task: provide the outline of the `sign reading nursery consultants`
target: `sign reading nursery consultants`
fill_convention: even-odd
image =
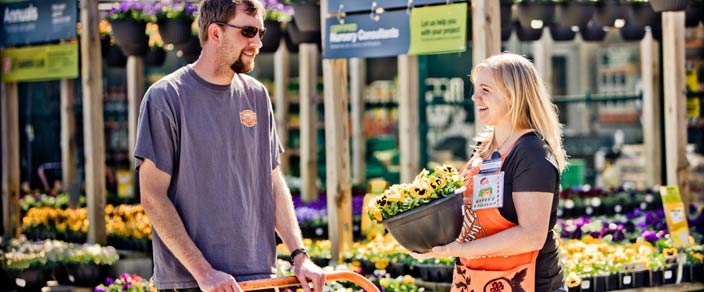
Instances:
[[[371,20],[368,14],[358,15],[350,15],[345,18],[344,24],[340,24],[337,18],[330,18],[326,20],[327,32],[326,44],[324,52],[324,58],[372,57],[383,57],[404,54],[408,51],[409,41],[409,27],[408,16],[404,10],[397,11],[385,12],[380,16],[378,21]]]
[[[467,2],[425,6],[384,11],[384,9],[374,10],[372,14],[359,11],[363,7],[357,2],[343,1],[340,7],[342,12],[351,10],[356,13],[326,19],[326,36],[323,57],[328,59],[345,58],[363,58],[396,56],[404,54],[414,55],[456,52],[466,51],[467,20],[468,6]],[[413,2],[433,2],[438,0],[418,0]],[[379,5],[391,5],[379,0]]]
[[[0,31],[0,46],[12,46],[46,42],[63,39],[70,39],[76,37],[77,9],[77,1],[73,0],[0,0],[0,4],[2,27]]]

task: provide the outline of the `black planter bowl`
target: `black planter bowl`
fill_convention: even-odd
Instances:
[[[295,22],[301,32],[316,31],[319,33],[321,31],[320,12],[320,5],[316,3],[300,2],[298,3],[292,3],[291,5],[294,11],[293,22]]]
[[[576,31],[572,30],[572,26],[565,26],[559,23],[552,23],[549,28],[550,34],[551,36],[554,41],[570,41],[574,39],[576,35]]]
[[[46,286],[48,280],[51,273],[50,269],[44,268],[29,268],[31,269],[20,270],[10,269],[6,269],[7,274],[9,281],[13,287],[7,287],[11,289],[15,289],[18,291],[40,291],[42,287]]]
[[[166,44],[178,44],[187,42],[190,35],[191,35],[191,31],[193,20],[185,18],[181,18],[177,19],[169,19],[157,21],[159,33]]]
[[[555,13],[555,4],[551,2],[544,2],[546,3],[538,2],[528,2],[524,1],[516,4],[517,8],[516,13],[517,13],[517,17],[523,27],[527,27],[530,28],[533,20],[538,20],[542,21],[544,27],[548,25],[552,22],[553,17]]]
[[[115,41],[126,56],[136,55],[137,56],[143,56],[148,50],[148,37],[146,34],[146,22],[142,21],[136,21],[132,19],[124,19],[122,20],[114,20],[110,21]]]
[[[384,226],[399,243],[407,249],[418,253],[422,253],[426,252],[435,246],[447,244],[457,239],[461,230],[463,219],[462,208],[464,187],[458,189],[452,194],[427,204],[396,215],[381,222]]]
[[[584,41],[601,41],[606,37],[606,32],[601,25],[597,24],[593,21],[591,21],[585,26],[579,27],[579,31],[581,36]]]
[[[113,45],[109,47],[109,48],[106,55],[104,57],[106,64],[110,67],[116,68],[120,68],[125,67],[127,62],[127,58],[119,47],[115,45]]]
[[[638,41],[642,40],[645,35],[646,31],[645,28],[646,27],[628,24],[619,29],[619,33],[623,41]]]
[[[652,7],[655,12],[674,11],[681,11],[686,9],[688,0],[649,0]]]
[[[688,5],[685,10],[685,27],[696,27],[700,21],[704,21],[704,2],[695,1],[691,1]]]
[[[292,53],[298,53],[299,49],[298,44],[293,42],[292,38],[288,30],[287,30],[283,32],[283,36],[287,50]]]
[[[555,12],[557,21],[560,25],[569,27],[586,25],[593,16],[596,10],[595,2],[589,1],[568,1],[564,2],[556,3],[556,8]]]
[[[622,4],[619,0],[605,0],[597,2],[596,6],[597,8],[593,20],[594,21],[601,26],[614,26],[615,19],[622,19],[626,20],[628,17],[628,7],[626,4]]]
[[[291,38],[292,42],[297,45],[303,43],[312,43],[321,44],[321,31],[302,31],[298,29],[298,25],[292,21],[287,24],[286,29]]]
[[[150,47],[149,51],[145,54],[144,59],[144,61],[145,65],[150,66],[158,67],[163,65],[166,59],[166,52],[164,48],[158,47]]]
[[[644,27],[645,26],[654,24],[657,21],[658,15],[652,8],[652,6],[647,2],[634,2],[629,5],[628,14],[628,22],[632,25]]]
[[[501,40],[503,41],[507,41],[509,40],[513,30],[513,25],[509,25],[505,26],[502,25],[501,30]]]
[[[543,28],[538,29],[534,29],[526,26],[518,22],[516,22],[514,28],[516,32],[516,34],[519,40],[524,42],[531,41],[536,41],[540,39],[542,35],[543,31]]]
[[[281,41],[282,33],[281,23],[277,21],[271,20],[264,20],[264,26],[266,29],[266,33],[262,39],[263,45],[259,52],[270,53],[276,52],[279,46]]]

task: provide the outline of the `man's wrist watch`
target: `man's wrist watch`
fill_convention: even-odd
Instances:
[[[298,248],[294,250],[293,250],[290,255],[291,263],[293,263],[296,256],[301,255],[299,254],[304,254],[307,256],[308,256],[308,252],[306,248]]]

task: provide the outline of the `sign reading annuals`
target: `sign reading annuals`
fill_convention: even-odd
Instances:
[[[0,19],[2,22],[2,28],[0,31],[0,46],[6,46],[23,45],[65,39],[76,38],[77,9],[77,1],[73,0],[0,0]]]
[[[409,27],[408,16],[404,10],[388,12],[381,14],[377,21],[371,20],[368,14],[358,15],[350,15],[345,18],[344,23],[340,23],[337,18],[330,18],[326,20],[327,32],[325,43],[324,58],[374,57],[378,57],[393,56],[407,53],[409,44]]]

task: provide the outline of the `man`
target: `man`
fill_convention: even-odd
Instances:
[[[264,86],[246,73],[253,69],[255,57],[262,45],[264,8],[258,0],[203,0],[200,4],[198,22],[202,52],[198,59],[156,82],[149,88],[141,105],[135,153],[139,174],[142,206],[153,225],[154,270],[153,281],[158,290],[179,291],[242,291],[237,282],[271,277],[276,260],[275,241],[276,232],[290,250],[295,274],[306,292],[311,291],[308,281],[312,283],[313,291],[322,291],[325,275],[321,268],[312,263],[304,249],[289,190],[278,167],[279,157],[283,150],[277,136],[270,99]]]

